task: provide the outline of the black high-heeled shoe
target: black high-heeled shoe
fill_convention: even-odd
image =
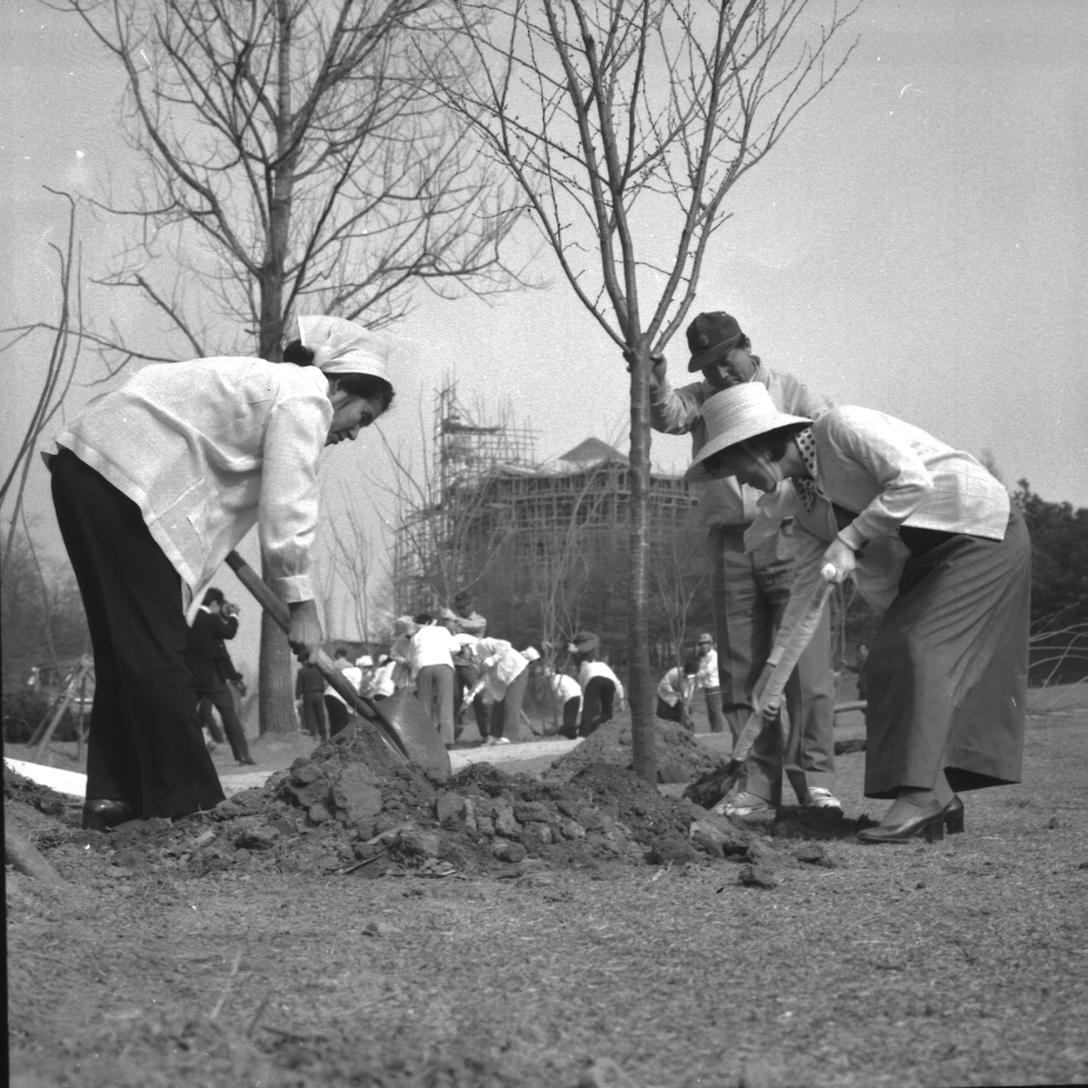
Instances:
[[[917,838],[923,838],[928,842],[940,841],[944,838],[947,807],[934,800],[918,811],[918,815],[909,818],[896,825],[879,824],[875,827],[863,829],[857,833],[857,838],[860,842],[870,844],[890,844],[905,843]]]
[[[135,813],[132,805],[126,801],[110,799],[94,799],[85,801],[82,816],[82,829],[87,830],[104,831],[134,818]]]
[[[965,829],[965,810],[962,800],[956,794],[944,809],[944,820],[945,830],[950,834],[963,833]]]

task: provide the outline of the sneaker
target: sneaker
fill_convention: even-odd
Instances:
[[[840,802],[829,790],[819,787],[810,787],[802,803],[804,807],[841,810],[842,806]]]
[[[730,799],[720,802],[712,810],[715,814],[741,818],[759,817],[776,813],[776,806],[767,800],[747,792],[740,792]]]

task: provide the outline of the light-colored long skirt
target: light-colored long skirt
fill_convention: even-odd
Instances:
[[[1030,540],[1020,512],[1014,506],[1004,540],[994,541],[963,535],[954,536],[906,563],[896,598],[885,615],[872,644],[865,669],[868,691],[865,795],[872,797],[893,797],[899,788],[932,788],[942,769],[956,791],[1020,781],[1027,689],[1031,564]]]

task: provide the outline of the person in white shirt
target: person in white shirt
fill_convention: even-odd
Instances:
[[[698,665],[696,659],[688,658],[680,665],[673,666],[662,677],[657,686],[656,716],[664,720],[679,723],[691,732],[695,732],[692,711],[692,703],[698,681]]]
[[[455,674],[453,656],[460,650],[457,642],[446,626],[430,613],[422,613],[412,618],[417,626],[409,641],[407,657],[420,701],[436,726],[443,742],[448,748],[455,742],[454,696]]]
[[[799,544],[789,604],[759,685],[760,702],[770,674],[820,582],[853,578],[861,591],[886,608],[864,664],[868,694],[865,795],[895,799],[878,826],[858,832],[863,843],[897,843],[964,830],[964,808],[955,791],[1019,782],[1023,749],[1028,656],[1031,547],[1024,521],[1004,486],[973,457],[890,415],[858,406],[834,407],[814,421],[781,411],[764,388],[754,383],[719,392],[703,405],[708,438],[686,474],[691,479],[730,475],[765,492],[761,513],[770,521],[795,515],[805,534]],[[810,485],[832,505],[833,519],[807,521],[803,489],[785,493],[778,485],[784,480]]]
[[[704,692],[709,731],[713,733],[720,733],[725,731],[725,723],[722,707],[722,698],[718,656],[712,635],[708,632],[701,632],[696,639],[697,668],[695,688]]]
[[[473,689],[466,698],[466,704],[471,703],[482,690],[492,699],[490,718],[491,733],[484,742],[489,745],[506,744],[522,739],[520,721],[524,697],[528,684],[530,661],[509,642],[502,639],[484,637],[464,645],[462,652],[477,667],[478,679]]]
[[[562,735],[569,737],[576,736],[578,727],[583,695],[581,686],[575,678],[567,673],[559,673],[551,672],[548,678],[549,686],[552,692],[556,730]]]
[[[310,577],[310,553],[319,515],[318,463],[324,447],[354,438],[386,410],[394,394],[377,341],[362,327],[335,317],[299,317],[299,337],[284,350],[285,364],[247,357],[217,357],[143,367],[117,388],[94,399],[56,440],[57,452],[47,456],[58,523],[80,587],[94,650],[97,686],[89,739],[84,826],[101,830],[133,817],[178,817],[214,807],[224,796],[203,741],[183,657],[187,626],[224,559],[255,524],[272,587],[290,608],[289,642],[304,661],[321,647],[322,633]]]
[[[356,711],[335,688],[330,685],[325,694],[326,709],[330,736],[334,736],[343,729]],[[361,694],[364,676],[362,668],[352,663],[345,649],[339,648],[334,659],[335,666],[356,692]]]
[[[388,698],[396,692],[396,686],[394,680],[394,673],[397,663],[393,658],[382,654],[370,678],[365,694],[372,699],[377,700]]]
[[[598,659],[600,640],[595,633],[583,630],[576,633],[568,647],[572,662],[578,670],[578,678],[583,694],[582,710],[577,735],[583,737],[589,736],[603,724],[612,719],[614,710],[623,708],[625,692],[619,678],[605,662]],[[561,730],[562,735],[569,736],[569,731]]]

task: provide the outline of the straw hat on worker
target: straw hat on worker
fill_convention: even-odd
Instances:
[[[704,401],[701,412],[708,437],[695,456],[684,477],[690,482],[706,482],[716,477],[707,468],[706,461],[725,450],[736,447],[753,438],[785,428],[796,430],[812,426],[812,419],[786,413],[777,407],[766,386],[759,382],[750,382],[722,390]]]

